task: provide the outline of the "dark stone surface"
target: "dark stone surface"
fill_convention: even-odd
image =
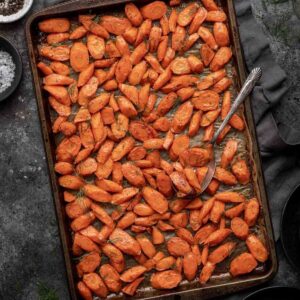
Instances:
[[[0,105],[0,207],[0,299],[11,300],[40,299],[38,285],[42,284],[55,291],[59,299],[69,299],[63,259],[59,239],[47,170],[34,93],[32,85],[24,33],[25,19],[12,24],[0,25],[0,32],[14,42],[22,55],[24,68],[23,79],[17,91],[8,99]],[[300,128],[300,105],[299,101],[300,89],[297,85],[300,73],[298,66],[300,59],[299,41],[300,23],[294,11],[294,4],[300,1],[268,0],[252,0],[254,13],[257,19],[266,31],[271,44],[271,48],[276,60],[287,73],[290,81],[293,86],[288,96],[278,109],[278,118],[292,126]],[[278,242],[279,271],[275,278],[269,285],[283,285],[300,286],[300,278],[286,261],[279,243]],[[35,1],[31,12],[62,1],[49,0]],[[229,299],[240,299],[243,294],[239,294]],[[295,8],[300,18],[300,4]]]

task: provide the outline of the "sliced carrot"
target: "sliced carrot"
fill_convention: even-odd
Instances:
[[[171,42],[172,48],[174,51],[179,51],[183,46],[184,41],[186,36],[186,32],[184,28],[184,27],[178,25],[175,30],[173,34],[172,33],[172,38]]]
[[[191,34],[196,33],[201,25],[205,20],[207,15],[207,12],[205,8],[203,7],[199,7],[190,25],[189,30],[189,34]]]
[[[167,8],[166,4],[164,2],[160,1],[155,1],[151,3],[144,6],[140,9],[141,13],[145,19],[148,19],[155,20],[159,19],[166,14]]]
[[[214,72],[221,69],[222,68],[229,62],[232,56],[232,52],[230,48],[228,47],[221,47],[216,53],[210,64],[210,70]]]
[[[178,14],[177,22],[179,25],[184,27],[190,24],[194,18],[196,14],[199,7],[200,6],[196,3],[192,3],[188,5]]]
[[[216,50],[218,49],[218,46],[213,35],[208,28],[204,27],[205,26],[200,26],[199,30],[198,28],[198,33],[201,38],[211,49]],[[213,70],[211,71],[215,71],[217,70]]]
[[[61,33],[69,31],[70,26],[70,22],[68,19],[64,18],[52,18],[40,22],[38,23],[38,27],[40,31],[48,33]]]
[[[125,14],[129,20],[132,24],[134,26],[140,26],[143,20],[143,18],[139,9],[133,3],[129,3],[125,5]]]

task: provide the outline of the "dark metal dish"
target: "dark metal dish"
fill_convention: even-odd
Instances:
[[[0,36],[0,50],[8,52],[11,55],[15,65],[15,76],[12,83],[10,87],[9,87],[1,93],[0,94],[0,102],[9,97],[15,90],[19,84],[22,76],[22,62],[21,57],[18,51],[15,47],[9,40],[2,36]]]
[[[41,87],[41,78],[36,67],[39,56],[37,46],[41,37],[36,24],[41,20],[51,17],[63,16],[72,18],[80,13],[97,13],[102,12],[116,13],[123,8],[124,4],[131,1],[125,0],[110,0],[98,1],[88,0],[83,2],[78,0],[72,1],[49,8],[35,14],[28,19],[26,26],[26,33],[32,70],[34,79],[38,106],[49,170],[53,191],[54,199],[66,266],[71,298],[78,299],[75,284],[76,273],[70,253],[71,245],[71,235],[64,209],[64,201],[62,195],[62,189],[58,186],[57,177],[54,171],[55,155],[55,137],[51,130],[51,126],[50,109],[44,93]],[[176,289],[168,291],[161,291],[155,290],[148,286],[142,286],[137,295],[132,299],[142,299],[159,298],[165,296],[171,296],[181,294],[198,297],[205,299],[239,291],[246,288],[260,284],[269,280],[274,276],[277,270],[277,261],[267,199],[264,186],[264,181],[262,173],[255,129],[251,108],[250,101],[246,100],[244,107],[244,113],[247,126],[247,150],[251,158],[251,166],[253,174],[253,188],[255,195],[259,198],[261,206],[261,216],[258,223],[262,234],[264,235],[266,243],[270,253],[268,261],[250,274],[237,278],[232,278],[227,271],[223,270],[216,274],[208,284],[200,287],[197,281],[189,283],[185,281],[181,286]],[[233,65],[231,72],[236,86],[240,88],[246,77],[241,48],[239,41],[238,31],[233,3],[231,0],[223,0],[218,2],[228,14],[232,45],[232,49],[234,54]],[[148,1],[132,1],[139,5]],[[124,295],[114,297],[114,299],[125,299]]]
[[[295,300],[300,298],[300,291],[298,288],[294,287],[278,286],[274,286],[276,287],[269,287],[261,289],[252,293],[243,299],[246,300],[279,300],[283,299],[288,300]]]
[[[281,228],[280,237],[285,254],[292,266],[300,272],[300,207],[299,203],[300,195],[300,186],[298,186],[291,194],[288,200],[285,205],[282,215],[281,224]]]

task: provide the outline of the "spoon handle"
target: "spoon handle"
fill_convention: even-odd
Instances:
[[[215,143],[218,137],[225,127],[229,121],[240,105],[240,104],[244,102],[244,101],[251,92],[253,89],[255,85],[260,78],[262,74],[262,70],[258,67],[253,69],[245,81],[238,95],[233,103],[231,108],[229,112],[223,121],[219,128],[214,135],[211,141],[211,145]]]

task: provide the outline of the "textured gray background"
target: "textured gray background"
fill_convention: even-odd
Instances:
[[[63,260],[49,182],[34,93],[32,85],[24,33],[24,27],[25,19],[13,24],[5,25],[0,25],[0,32],[14,42],[22,55],[24,68],[23,79],[17,91],[6,101],[0,104],[0,299],[10,300],[47,299],[41,296],[41,285],[55,291],[58,299],[69,299],[68,294]],[[283,123],[300,130],[300,86],[298,85],[300,73],[299,65],[300,59],[300,0],[251,0],[252,6],[256,18],[267,34],[274,57],[281,67],[286,71],[292,87],[277,109],[277,117]],[[281,285],[300,286],[300,277],[290,266],[286,261],[278,242],[278,254],[280,261],[279,272],[273,281],[267,285]],[[32,11],[38,10],[49,5],[61,2],[56,0],[35,0]],[[230,297],[230,299],[240,299],[249,292]]]

